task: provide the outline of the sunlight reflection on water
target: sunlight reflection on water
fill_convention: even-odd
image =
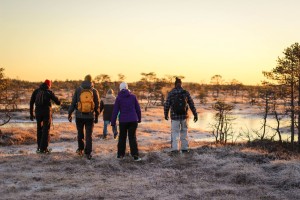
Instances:
[[[252,114],[246,114],[236,113],[231,116],[235,118],[232,122],[232,127],[234,134],[244,133],[244,135],[247,133],[254,134],[255,131],[259,131],[262,132],[261,127],[262,127],[263,119],[262,115]],[[207,134],[211,134],[212,130],[213,130],[211,125],[215,123],[214,114],[215,113],[209,110],[204,111],[198,114],[198,121],[194,124],[192,116],[189,120],[189,124],[190,128],[200,129],[207,133]],[[13,127],[28,128],[28,127],[32,128],[36,128],[36,121],[24,120],[12,120],[8,123],[3,126],[8,128]],[[281,129],[282,135],[285,139],[289,137],[289,128],[290,119],[287,117],[281,120],[281,127],[286,127]],[[276,121],[273,116],[268,116],[267,123],[268,126],[266,131],[269,136],[274,134],[275,130],[272,129],[277,125]],[[68,122],[66,118],[54,118],[53,123],[56,124]],[[208,137],[204,137],[203,140],[211,140],[214,138]],[[145,120],[143,123],[147,123]]]
[[[235,118],[236,119],[232,121],[232,127],[234,134],[238,134],[241,133],[245,134],[248,132],[253,135],[255,131],[259,131],[262,132],[261,128],[263,124],[263,119],[262,115],[258,115],[252,114],[253,115],[245,114],[235,114],[231,116]],[[198,121],[194,124],[192,116],[189,120],[189,126],[192,128],[200,128],[207,132],[211,133],[213,129],[212,124],[216,123],[216,122],[214,118],[214,113],[210,111],[205,112],[199,113],[198,117]],[[273,135],[275,132],[274,128],[277,126],[277,123],[273,116],[269,116],[267,120],[267,124],[266,131],[268,135]],[[281,133],[285,135],[286,139],[290,130],[286,127],[289,127],[290,119],[286,117],[280,121],[280,127],[284,127],[286,128],[281,128]],[[275,138],[276,139],[277,135]]]
[[[14,127],[18,127],[22,128],[35,127],[36,125],[36,121],[34,120],[35,121],[25,120],[10,120],[10,122],[2,126],[5,127],[9,127],[7,128]],[[54,124],[58,123],[59,125],[59,123],[68,122],[68,120],[66,119],[54,119],[53,122]]]

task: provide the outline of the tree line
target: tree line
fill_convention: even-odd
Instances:
[[[299,122],[300,122],[300,61],[300,48],[299,43],[295,43],[283,50],[283,56],[277,58],[277,65],[270,71],[264,71],[263,73],[268,80],[263,83],[262,91],[261,92],[265,99],[266,115],[269,113],[269,110],[274,113],[276,117],[279,115],[277,102],[280,100],[285,102],[285,114],[289,115],[290,119],[290,124],[291,142],[294,146],[295,134],[298,133],[298,151],[300,151],[300,142],[299,138],[300,128]],[[280,120],[278,117],[277,122],[280,127]]]
[[[259,139],[262,140],[266,138],[266,132],[267,122],[271,116],[277,121],[275,129],[274,127],[275,132],[271,139],[272,140],[277,133],[280,143],[282,143],[281,129],[282,127],[281,122],[284,117],[289,117],[290,121],[289,126],[292,150],[296,144],[295,141],[296,134],[298,134],[298,147],[297,149],[300,153],[300,72],[300,47],[298,43],[294,43],[283,51],[283,56],[277,58],[277,65],[270,71],[262,71],[263,75],[268,79],[262,82],[261,86],[253,88],[249,88],[248,95],[251,99],[250,104],[256,104],[258,99],[260,100],[259,104],[263,111],[263,121],[261,129],[261,132],[256,132]],[[213,124],[213,134],[216,138],[216,142],[226,143],[227,139],[231,134],[231,127],[232,117],[230,116],[233,106],[222,101],[218,100],[212,107],[216,112],[215,118],[217,122]],[[220,75],[215,75],[212,79],[214,82],[213,87],[215,86],[214,94],[218,96],[221,89],[224,85],[219,84],[222,82]],[[230,87],[233,91],[232,95],[236,95],[243,86],[239,84],[235,84],[234,87]]]

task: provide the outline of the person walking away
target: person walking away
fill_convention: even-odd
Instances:
[[[120,92],[119,92],[115,102],[111,122],[111,126],[116,126],[116,121],[119,114],[119,128],[120,126],[119,138],[117,148],[117,158],[124,158],[126,150],[126,140],[128,134],[130,150],[131,155],[135,161],[140,161],[141,159],[139,156],[138,145],[137,141],[136,132],[138,125],[141,121],[141,111],[140,106],[137,99],[135,95],[128,90],[128,86],[126,82],[122,82],[120,85]]]
[[[30,103],[30,120],[34,122],[34,118],[36,118],[37,128],[37,153],[50,153],[50,150],[48,148],[50,140],[50,126],[52,122],[52,100],[56,105],[60,105],[61,103],[57,96],[50,90],[52,83],[50,80],[46,79],[38,88],[34,90],[31,96]],[[35,110],[35,116],[34,117],[33,110]],[[34,108],[35,105],[35,109]]]
[[[94,88],[91,75],[86,75],[83,82],[81,84],[75,91],[74,95],[73,95],[71,104],[68,110],[68,118],[69,122],[72,122],[72,114],[75,110],[75,119],[77,131],[78,148],[75,152],[82,156],[84,153],[86,157],[89,161],[92,157],[91,153],[92,151],[92,136],[94,125],[94,123],[98,123],[99,110],[99,95],[98,91]],[[85,133],[83,132],[85,128]],[[83,141],[85,137],[85,142]]]
[[[103,122],[104,120],[103,133],[102,138],[105,139],[107,139],[107,128],[110,123],[111,123],[112,114],[116,98],[112,89],[109,89],[107,92],[105,97],[101,99],[100,104],[100,114],[103,110]],[[114,135],[114,139],[117,139],[118,134],[116,126],[112,126],[112,131]]]
[[[194,122],[197,122],[198,118],[197,112],[192,99],[188,91],[184,90],[182,87],[182,80],[176,77],[175,86],[169,93],[166,101],[164,105],[164,115],[166,120],[170,119],[169,118],[169,109],[171,116],[171,143],[172,153],[177,153],[180,149],[182,153],[189,152],[188,135],[187,136],[188,130],[187,119],[189,118],[188,111],[189,107],[194,116]]]

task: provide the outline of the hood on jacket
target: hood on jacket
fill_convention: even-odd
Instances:
[[[124,89],[120,91],[118,95],[118,96],[122,97],[126,97],[125,98],[130,96],[131,94],[129,90],[128,89]]]
[[[106,96],[114,96],[114,91],[111,89],[109,89],[106,94]]]
[[[115,95],[111,94],[107,94],[103,99],[116,99]]]
[[[103,103],[103,104],[108,105],[114,105],[116,98],[114,94],[111,94],[107,93],[106,96],[101,99]]]
[[[93,88],[93,83],[89,81],[84,81],[81,83],[81,87],[85,89],[89,89]]]
[[[49,88],[49,87],[46,83],[42,83],[40,86],[40,89],[44,90],[48,90]]]

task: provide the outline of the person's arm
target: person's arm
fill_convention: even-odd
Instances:
[[[94,109],[96,117],[98,117],[100,113],[99,112],[99,104],[101,103],[99,101],[100,97],[99,99],[99,94],[97,90],[95,89],[93,89],[94,99],[95,108]]]
[[[137,99],[135,95],[135,108],[138,118],[138,123],[142,122],[141,121],[141,109]]]
[[[33,112],[33,110],[36,97],[37,90],[38,89],[34,90],[31,96],[30,103],[30,119],[33,120],[33,115],[34,117]]]
[[[164,116],[167,121],[169,117],[168,117],[171,104],[171,93],[169,93],[166,101],[164,104]]]
[[[49,90],[50,95],[50,99],[57,105],[60,105],[61,103],[61,102],[58,98],[53,92]]]
[[[112,115],[111,122],[111,126],[115,126],[116,124],[116,120],[118,116],[120,109],[120,105],[118,97],[115,102]]]
[[[71,105],[69,106],[68,113],[70,116],[72,114],[76,107],[77,102],[77,98],[78,92],[76,88],[74,95],[73,94]]]
[[[187,102],[189,106],[189,107],[192,112],[194,116],[194,122],[196,120],[197,122],[198,118],[197,112],[193,101],[193,100],[190,95],[189,92],[186,91],[187,95]]]
[[[71,122],[72,122],[72,114],[75,109],[77,103],[77,99],[78,89],[76,89],[74,95],[73,94],[71,105],[69,106],[68,113],[68,121]]]
[[[104,103],[102,99],[100,102],[100,114],[104,108]]]
[[[94,123],[98,123],[98,117],[100,113],[99,110],[99,92],[95,89],[93,90],[94,96],[94,103],[95,105],[94,110],[95,114]]]

